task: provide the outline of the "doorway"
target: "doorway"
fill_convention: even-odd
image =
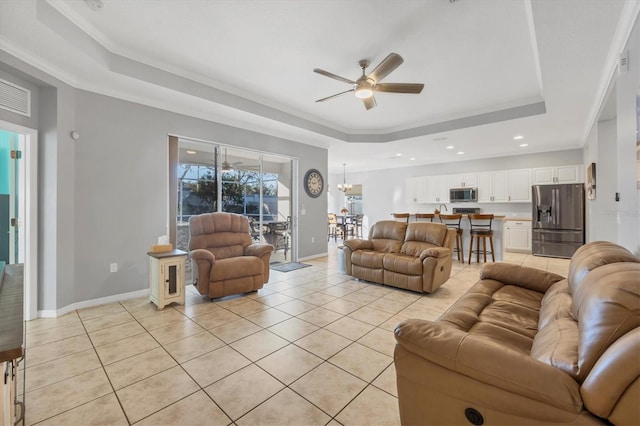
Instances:
[[[0,121],[0,260],[8,264],[24,264],[24,279],[25,283],[24,302],[24,309],[25,319],[30,320],[36,318],[38,314],[37,309],[37,131],[8,122]]]

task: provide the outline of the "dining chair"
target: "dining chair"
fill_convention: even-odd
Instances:
[[[362,214],[357,214],[354,220],[354,234],[355,238],[363,238],[363,221],[364,215]]]
[[[334,213],[328,213],[328,236],[327,240],[328,242],[333,235],[335,242],[339,233],[342,238],[342,227],[338,223],[337,215]]]

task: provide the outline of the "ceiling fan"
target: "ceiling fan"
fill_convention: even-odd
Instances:
[[[369,61],[364,59],[359,61],[359,65],[362,70],[362,76],[355,81],[334,74],[317,68],[312,71],[333,79],[353,85],[351,89],[315,101],[317,102],[323,102],[337,97],[347,93],[354,92],[355,96],[363,100],[365,108],[368,110],[376,106],[376,102],[373,96],[374,92],[402,93],[411,94],[420,94],[425,84],[411,83],[381,83],[379,82],[403,63],[403,58],[399,55],[395,53],[391,53],[370,73],[366,76],[365,69],[370,65]]]
[[[230,164],[227,160],[227,150],[225,147],[225,151],[224,160],[222,163],[222,171],[230,171],[241,164],[242,164],[242,161],[235,162]]]

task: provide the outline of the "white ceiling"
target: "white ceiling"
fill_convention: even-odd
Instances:
[[[351,172],[581,147],[597,114],[621,49],[640,10],[638,0],[435,0],[413,1],[364,0],[268,0],[240,1],[178,0],[104,0],[104,7],[96,12],[84,0],[1,0],[0,5],[0,52],[10,53],[76,87],[329,148],[329,172],[341,172],[343,162]],[[358,60],[369,59],[373,67],[392,51],[401,55],[406,61],[383,81],[425,83],[422,95],[377,93],[377,107],[367,112],[361,101],[349,94],[320,104],[313,101],[349,89],[349,85],[311,72],[317,67],[354,80],[360,75]],[[524,135],[524,140],[513,141],[515,135]]]

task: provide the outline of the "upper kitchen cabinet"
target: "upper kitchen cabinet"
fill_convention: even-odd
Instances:
[[[449,201],[449,175],[443,175],[439,176],[426,176],[426,203],[448,203]]]
[[[477,173],[478,202],[482,203],[499,202],[507,202],[508,198],[507,171],[494,171],[492,172],[481,172]]]
[[[573,183],[578,183],[582,182],[582,165],[570,165],[568,166],[549,167],[539,168],[535,168],[532,170],[533,174],[533,179],[532,184],[535,185],[554,184]]]
[[[408,204],[423,203],[427,203],[427,194],[426,181],[427,177],[421,176],[417,177],[413,177],[405,179],[405,200]]]
[[[511,170],[507,171],[507,179],[508,185],[507,202],[531,202],[532,171],[531,169],[522,169],[520,170]]]
[[[462,174],[456,174],[448,175],[449,188],[456,188],[473,187],[477,187],[477,173],[466,173]]]

